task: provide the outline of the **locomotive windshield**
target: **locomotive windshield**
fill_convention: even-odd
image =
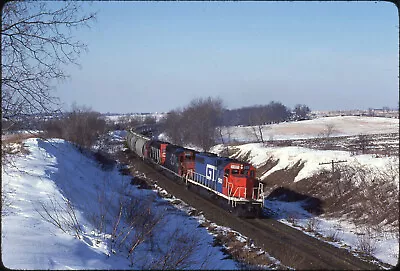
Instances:
[[[232,169],[231,171],[232,175],[247,175],[247,171],[249,170],[245,170],[241,169],[242,170],[236,169]]]
[[[255,177],[255,173],[254,170],[250,170],[246,169],[245,170],[241,169],[231,169],[231,174],[234,175],[242,175],[249,176],[253,178]]]

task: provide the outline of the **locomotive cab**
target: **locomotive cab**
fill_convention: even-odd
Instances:
[[[166,148],[166,156],[164,166],[174,172],[180,176],[184,176],[189,171],[193,172],[195,168],[195,151],[178,146],[173,144],[169,144]]]
[[[153,140],[149,141],[146,147],[146,156],[153,161],[161,165],[164,165],[166,158],[166,149],[169,144],[169,143],[156,140]]]
[[[249,164],[237,163],[230,163],[224,167],[223,192],[223,194],[233,197],[244,198],[251,200],[252,199],[257,199],[258,191],[256,191],[258,188],[258,182],[255,178],[255,168]]]
[[[195,152],[191,150],[185,149],[185,151],[181,152],[179,155],[179,167],[178,174],[182,176],[186,175],[189,172],[194,172],[195,168]]]

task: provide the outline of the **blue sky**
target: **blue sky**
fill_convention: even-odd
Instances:
[[[365,109],[386,106],[397,108],[399,96],[399,27],[397,9],[394,4],[384,2],[167,2],[93,2],[85,7],[87,11],[98,10],[98,17],[92,28],[79,31],[75,36],[88,44],[89,52],[80,58],[81,68],[70,65],[66,68],[72,78],[57,85],[57,94],[68,110],[74,101],[79,105],[86,105],[99,112],[163,112],[187,105],[193,98],[210,96],[222,98],[226,107],[231,109],[257,104],[266,104],[274,100],[291,107],[298,103],[306,104],[313,110],[350,109]]]

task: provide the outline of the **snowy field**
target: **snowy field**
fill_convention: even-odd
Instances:
[[[376,117],[341,116],[337,117],[326,117],[308,120],[267,125],[263,126],[263,132],[265,140],[278,140],[301,139],[315,138],[327,133],[328,128],[331,132],[330,136],[353,136],[363,134],[399,133],[399,119]],[[252,127],[239,127],[224,127],[222,132],[225,137],[224,141],[228,140],[242,142],[248,142],[255,139]],[[229,139],[228,134],[231,134]]]
[[[156,195],[155,191],[139,189],[129,184],[130,178],[120,175],[117,169],[110,171],[103,171],[96,162],[80,153],[68,143],[62,140],[45,141],[38,139],[29,139],[24,142],[30,154],[13,156],[13,162],[2,166],[2,192],[9,192],[8,207],[2,209],[2,261],[7,268],[14,269],[144,269],[151,267],[168,267],[168,264],[173,264],[173,257],[165,263],[156,262],[161,259],[168,259],[167,255],[170,248],[182,248],[186,252],[189,248],[186,243],[194,242],[195,253],[188,258],[185,268],[194,269],[238,269],[234,260],[226,259],[219,247],[212,246],[213,238],[204,227],[199,227],[199,222],[182,211],[175,208],[166,201]],[[138,200],[134,202],[151,202],[152,214],[164,213],[163,218],[155,229],[152,242],[145,242],[136,248],[131,257],[127,258],[127,251],[125,247],[112,247],[110,236],[115,220],[111,214],[120,198]],[[68,198],[80,227],[79,234],[65,223],[70,221],[65,202]],[[57,215],[68,219],[60,219],[65,232],[51,223],[44,221],[43,217],[50,218],[45,212],[45,207],[53,217]],[[99,228],[95,218],[99,218],[101,214],[106,214],[102,232]],[[185,237],[186,244],[175,241]],[[152,244],[157,244],[157,248],[151,248]],[[105,204],[100,204],[101,198]],[[104,212],[106,206],[108,211]]]

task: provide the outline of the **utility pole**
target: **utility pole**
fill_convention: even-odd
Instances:
[[[340,186],[340,181],[338,178],[335,182],[334,168],[334,165],[337,163],[343,163],[348,161],[346,160],[339,160],[337,161],[331,160],[331,162],[318,163],[320,164],[318,165],[322,165],[331,164],[332,166],[332,182],[334,182],[336,183],[336,192],[335,192],[338,197],[342,194]]]
[[[347,160],[341,160],[335,161],[333,160],[330,162],[319,163],[319,165],[331,164],[332,166],[332,175],[334,172],[334,164],[339,163],[347,162]]]

